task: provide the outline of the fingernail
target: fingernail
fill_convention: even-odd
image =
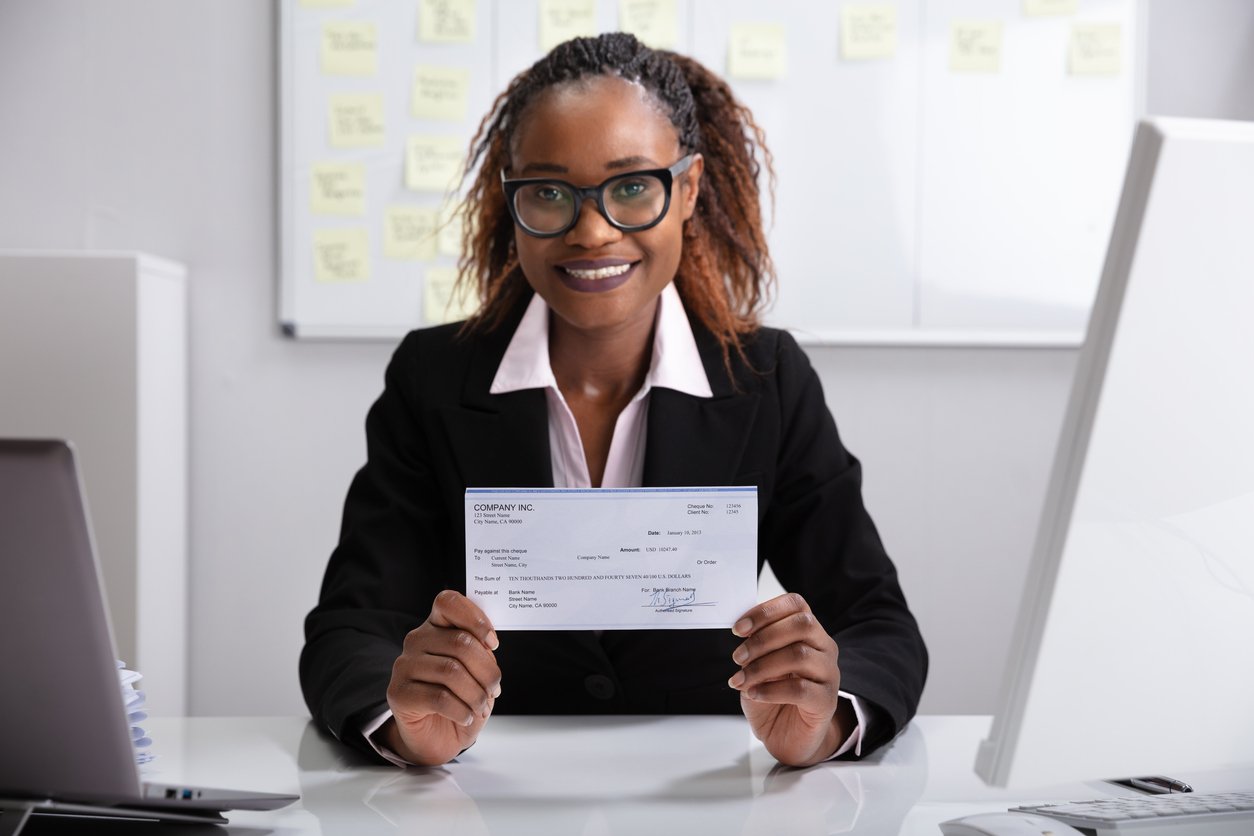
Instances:
[[[742,665],[747,661],[749,655],[747,650],[743,645],[734,650],[732,657],[735,662]]]
[[[490,649],[494,651],[499,648],[499,639],[495,631],[490,631],[487,635],[487,644]]]
[[[733,688],[738,689],[742,686],[745,680],[744,672],[738,671],[728,680],[728,685]]]
[[[743,692],[746,697],[751,700],[757,700],[759,695],[758,688],[752,688],[747,691]]]
[[[752,628],[752,621],[747,618],[743,618],[736,622],[732,629],[733,633],[739,636],[743,637],[748,635]]]
[[[500,697],[502,692],[501,686],[498,682],[494,687],[493,693],[492,695],[494,699]]]
[[[473,724],[475,720],[475,716],[472,714],[466,718],[463,722],[463,726],[469,726]]]

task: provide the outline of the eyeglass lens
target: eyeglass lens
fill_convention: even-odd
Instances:
[[[603,185],[601,193],[605,211],[613,222],[624,227],[632,227],[648,225],[658,219],[666,207],[666,191],[662,181],[657,176],[633,174],[610,180]],[[568,185],[560,182],[537,182],[524,185],[514,194],[514,204],[519,220],[527,227],[538,232],[554,232],[567,227],[578,212],[580,200]]]

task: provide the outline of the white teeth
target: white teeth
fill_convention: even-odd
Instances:
[[[620,275],[626,272],[631,268],[632,264],[623,264],[589,270],[581,269],[565,268],[567,273],[576,278],[587,280],[598,280]]]

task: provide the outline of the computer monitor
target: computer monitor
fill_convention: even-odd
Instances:
[[[980,745],[975,770],[989,784],[1018,787],[1254,765],[1254,123],[1152,118],[1136,130],[1122,197],[1057,451],[991,736]]]

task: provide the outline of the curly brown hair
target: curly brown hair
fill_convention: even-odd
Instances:
[[[653,94],[675,127],[683,153],[699,152],[706,158],[703,180],[694,214],[683,226],[684,246],[674,283],[688,311],[718,339],[727,363],[733,350],[743,358],[742,338],[760,326],[760,311],[770,296],[775,278],[763,227],[758,178],[764,166],[773,192],[774,173],[762,130],[724,81],[691,57],[647,47],[630,34],[618,32],[566,41],[512,80],[484,118],[472,140],[465,171],[475,173],[462,206],[463,244],[457,292],[475,291],[481,304],[465,326],[467,332],[496,329],[528,290],[515,249],[515,229],[501,187],[500,172],[508,168],[513,137],[528,107],[540,93],[554,86],[594,76],[615,75],[642,85]]]

